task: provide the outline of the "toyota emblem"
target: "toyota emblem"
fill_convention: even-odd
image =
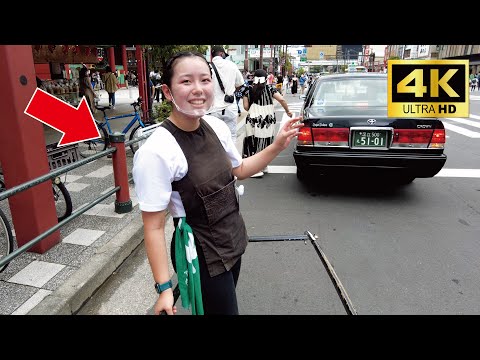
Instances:
[[[375,124],[376,120],[374,119],[369,119],[368,118],[367,123],[371,125]]]

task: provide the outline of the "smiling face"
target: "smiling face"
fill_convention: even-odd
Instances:
[[[162,85],[164,93],[167,99],[174,102],[176,109],[185,115],[195,117],[203,116],[210,108],[213,102],[213,84],[210,69],[205,60],[197,56],[187,56],[176,59],[173,68],[173,77],[172,75],[170,86],[166,84]]]

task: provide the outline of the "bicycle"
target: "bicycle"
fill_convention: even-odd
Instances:
[[[71,197],[69,192],[64,183],[59,176],[51,179],[52,185],[52,193],[54,198],[57,217],[59,222],[71,215],[73,209],[73,205]],[[75,148],[75,143],[73,146],[57,149],[56,144],[46,145],[47,150],[47,154],[49,161],[50,170],[52,170],[52,162],[59,161],[63,160],[60,158],[65,156],[65,152],[71,150]],[[5,184],[3,180],[3,173],[0,166],[0,192],[6,190]]]
[[[12,230],[6,215],[0,207],[0,259],[6,256],[12,252],[14,247],[13,236]],[[0,192],[5,191],[6,189],[3,179],[0,179]],[[0,273],[3,272],[9,263],[8,263],[0,267]],[[2,174],[0,167],[0,175]]]
[[[52,191],[55,203],[57,218],[59,222],[71,215],[73,208],[71,197],[65,185],[61,180],[60,177],[56,177],[51,180],[52,184]],[[14,240],[11,226],[5,213],[4,213],[0,207],[0,259],[9,254],[14,250]],[[50,169],[52,171],[52,164],[64,163],[68,162],[65,158],[66,153],[76,148],[76,144],[58,149],[55,143],[46,146]],[[0,163],[0,192],[7,190],[3,176],[3,171]],[[5,270],[9,263],[8,263],[0,267],[0,273]],[[76,159],[68,159],[73,161]]]
[[[0,259],[6,256],[12,252],[14,247],[12,231],[7,218],[3,211],[0,208]],[[3,272],[9,263],[8,263],[0,267],[0,273]]]
[[[86,158],[106,149],[110,145],[109,136],[113,134],[109,121],[123,118],[132,117],[134,118],[125,126],[121,133],[125,134],[138,122],[137,126],[133,128],[129,136],[129,140],[135,139],[135,134],[140,127],[144,128],[152,123],[148,122],[143,123],[139,110],[143,99],[140,96],[135,103],[129,104],[134,107],[134,112],[126,114],[111,116],[107,116],[106,111],[111,109],[111,107],[107,107],[95,106],[96,109],[103,112],[103,116],[104,122],[100,122],[96,121],[96,124],[101,136],[101,138],[89,140],[81,143],[79,143],[79,152],[82,157]],[[138,148],[138,143],[133,144],[129,146],[133,154]]]

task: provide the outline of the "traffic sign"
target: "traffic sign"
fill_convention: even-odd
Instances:
[[[319,54],[319,58],[322,59],[324,58],[324,52],[320,52]]]

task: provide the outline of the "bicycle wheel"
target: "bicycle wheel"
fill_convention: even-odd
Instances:
[[[78,143],[78,149],[79,153],[82,157],[86,158],[104,150],[107,148],[109,140],[107,131],[102,127],[97,124],[97,129],[98,127],[101,137],[101,138],[90,140],[84,142]]]
[[[0,259],[1,259],[9,254],[13,251],[13,237],[10,225],[7,218],[4,213],[0,209]],[[0,267],[0,273],[4,271],[8,265],[8,263]]]
[[[64,184],[61,182],[57,184],[56,183],[52,183],[53,194],[54,196],[57,215],[58,221],[60,221],[71,215],[72,211],[72,202],[71,197],[69,193]]]
[[[141,126],[142,125],[137,125],[131,132],[129,138],[129,140],[132,140],[136,138],[136,133]],[[136,143],[132,144],[131,143],[130,148],[133,154],[137,151],[139,147],[139,143],[138,142]],[[153,124],[154,123],[148,122],[144,122],[145,127]]]

